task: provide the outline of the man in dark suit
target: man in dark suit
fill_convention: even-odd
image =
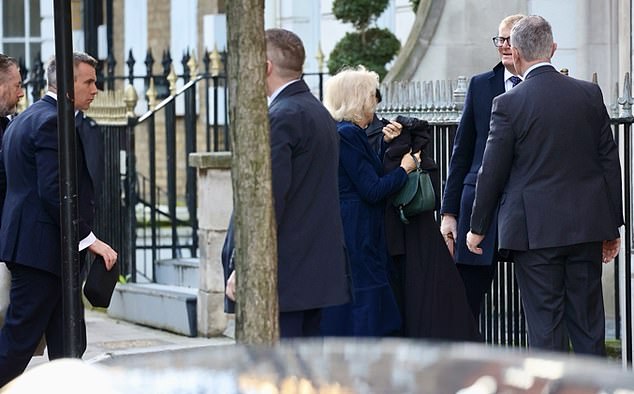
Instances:
[[[2,147],[1,142],[2,136],[10,120],[9,116],[15,113],[17,104],[20,98],[24,96],[18,62],[13,58],[0,53],[0,152]],[[8,305],[8,297],[10,285],[10,274],[4,263],[0,263],[0,328],[3,325],[5,312]],[[6,175],[0,161],[0,214],[3,206],[6,190]]]
[[[555,50],[550,24],[540,16],[528,16],[516,23],[511,32],[512,52],[516,70],[526,78],[517,88],[497,97],[493,101],[490,130],[478,179],[467,246],[473,253],[482,254],[480,247],[499,201],[498,226],[500,249],[512,251],[516,267],[516,273],[527,321],[530,347],[568,351],[567,331],[575,352],[599,355],[604,354],[605,326],[601,283],[602,265],[616,256],[620,247],[619,228],[623,223],[621,200],[621,173],[617,147],[613,139],[608,116],[598,85],[570,78],[557,72],[549,61]]]
[[[2,149],[1,140],[4,133],[10,121],[9,117],[15,113],[18,101],[24,96],[19,66],[18,62],[13,58],[0,53],[0,150]],[[4,169],[0,164],[0,212],[1,212],[6,192],[6,174],[4,174]]]
[[[267,53],[267,75],[266,86],[269,99],[269,118],[271,133],[272,182],[276,217],[278,245],[278,282],[280,321],[280,334],[282,338],[319,335],[322,307],[342,304],[349,301],[349,287],[337,184],[339,155],[338,138],[335,122],[325,108],[314,96],[301,78],[305,54],[303,45],[299,37],[290,31],[279,29],[270,29],[265,32]],[[233,298],[233,277],[228,282],[228,290]]]
[[[464,109],[456,135],[441,207],[441,232],[450,251],[453,256],[465,287],[470,309],[477,322],[484,296],[490,288],[497,262],[497,256],[495,252],[495,244],[497,229],[494,218],[487,232],[486,240],[482,246],[483,255],[475,255],[466,248],[466,235],[468,231],[475,192],[476,177],[481,164],[489,128],[492,99],[516,86],[519,81],[511,56],[510,33],[512,27],[524,15],[511,15],[502,20],[498,29],[498,35],[492,39],[497,48],[501,61],[490,71],[472,77],[467,94]]]
[[[6,261],[12,275],[10,302],[5,324],[0,332],[0,386],[5,384],[25,369],[42,335],[46,337],[49,359],[63,358],[61,264],[60,207],[59,182],[56,77],[56,68],[54,58],[47,67],[48,93],[12,121],[3,138],[3,159],[7,177],[7,193],[2,215],[3,219],[0,229],[0,260]],[[79,250],[88,250],[103,257],[107,268],[112,269],[118,255],[108,245],[96,238],[91,229],[94,212],[94,186],[85,160],[89,155],[79,133],[77,152],[78,231]],[[83,53],[74,53],[74,106],[77,111],[87,110],[97,93],[95,68],[96,60]],[[83,346],[85,350],[85,324],[81,318]]]

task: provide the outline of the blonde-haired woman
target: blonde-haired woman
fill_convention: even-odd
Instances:
[[[329,336],[381,336],[390,334],[399,329],[401,321],[397,304],[388,280],[388,258],[384,228],[385,200],[387,196],[399,190],[406,181],[408,173],[415,169],[415,163],[409,152],[402,157],[400,166],[387,173],[383,173],[381,157],[369,144],[365,129],[372,121],[377,104],[378,75],[361,67],[341,71],[326,82],[324,104],[336,121],[340,140],[339,175],[339,192],[345,239],[350,261],[353,297],[353,302],[340,306],[325,308],[322,312],[322,334]],[[391,123],[384,127],[383,148],[400,134],[402,126],[397,123]]]

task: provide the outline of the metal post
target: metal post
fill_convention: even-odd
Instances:
[[[136,252],[135,254],[136,238],[136,212],[135,208],[139,199],[136,190],[136,170],[135,147],[135,134],[136,118],[128,118],[128,124],[126,128],[125,135],[126,140],[125,145],[126,156],[125,175],[125,204],[127,212],[125,216],[126,218],[125,224],[123,245],[125,245],[126,260],[128,261],[128,271],[125,273],[130,275],[130,281],[136,283],[137,279]]]
[[[198,229],[196,199],[197,201],[197,185],[196,180],[197,172],[194,167],[188,167],[186,171],[186,198],[190,223],[192,230],[192,236],[191,257],[196,256],[196,252],[198,245],[198,236],[197,231]],[[186,147],[185,157],[188,158],[190,153],[196,152],[196,138],[197,134],[196,121],[196,86],[193,85],[185,91],[185,99]]]
[[[57,71],[59,162],[61,217],[61,248],[62,274],[63,352],[66,357],[81,357],[80,347],[81,341],[80,313],[81,303],[80,296],[78,243],[75,223],[78,215],[77,207],[75,131],[74,120],[74,88],[71,25],[71,15],[70,0],[54,0],[55,40],[55,48]]]
[[[150,217],[151,239],[151,251],[152,265],[157,261],[157,216],[157,194],[156,171],[156,140],[155,133],[156,131],[154,114],[148,119],[149,149],[150,193]],[[155,282],[155,270],[152,270],[152,281]]]
[[[95,0],[85,0],[83,4],[83,18],[84,40],[84,51],[97,59],[98,56],[98,47],[97,26],[98,24],[95,15],[100,4],[96,4]]]
[[[630,186],[630,182],[632,174],[631,168],[632,162],[631,153],[632,155],[632,141],[630,133],[631,129],[629,124],[624,124],[624,173],[626,184],[624,189],[625,195],[625,213],[624,248],[625,256],[624,260],[625,292],[626,295],[624,304],[625,310],[625,334],[623,338],[625,341],[625,356],[623,360],[625,367],[632,368],[632,348],[632,323],[631,276],[631,239],[631,225],[632,215],[631,211],[632,203],[632,192]]]
[[[167,167],[167,184],[169,217],[171,225],[171,258],[174,259],[178,257],[177,252],[178,237],[177,236],[177,229],[176,196],[176,116],[175,99],[166,104],[165,111],[166,145]]]

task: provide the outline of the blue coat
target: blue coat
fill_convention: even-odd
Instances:
[[[473,254],[466,248],[466,235],[469,230],[471,214],[475,195],[475,188],[478,172],[481,166],[489,130],[492,100],[497,96],[505,92],[504,81],[504,67],[501,62],[491,71],[472,77],[467,93],[464,110],[456,135],[441,207],[441,214],[449,213],[457,216],[458,222],[455,256],[455,261],[462,264],[479,265],[491,265],[495,255],[497,227],[495,212],[486,233],[484,242],[480,245],[484,251],[482,255]]]
[[[337,129],[340,136],[339,193],[345,238],[350,258],[354,301],[346,306],[324,310],[322,325],[322,332],[326,335],[382,336],[400,327],[400,318],[394,295],[388,281],[388,256],[384,225],[385,203],[387,196],[399,190],[404,184],[407,178],[406,172],[399,167],[388,173],[383,175],[383,166],[378,154],[373,150],[363,129],[350,122],[338,122]]]

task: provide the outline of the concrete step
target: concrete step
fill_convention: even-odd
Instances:
[[[117,284],[108,311],[108,315],[115,318],[192,337],[197,335],[196,305],[197,301],[197,289],[191,288],[158,284],[145,284],[129,283],[127,284]]]
[[[154,266],[154,272],[156,283],[160,284],[195,288],[199,288],[199,276],[198,272],[199,262],[199,258],[182,258],[178,259],[157,260]]]

